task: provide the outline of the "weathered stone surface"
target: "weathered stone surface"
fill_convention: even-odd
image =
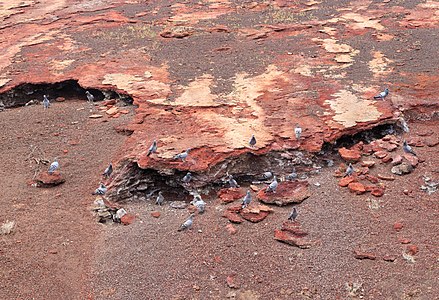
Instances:
[[[358,249],[355,249],[354,252],[354,257],[357,259],[367,259],[374,260],[376,259],[376,255],[372,253],[368,252],[365,252]]]
[[[52,174],[50,174],[46,171],[42,171],[36,176],[35,181],[36,181],[38,186],[43,187],[51,187],[59,185],[65,182],[65,180],[61,173],[58,171],[56,171]]]
[[[380,159],[382,159],[387,156],[388,156],[388,153],[385,151],[378,151],[374,153],[374,156]]]
[[[401,164],[403,159],[401,155],[395,155],[392,159],[392,165],[395,166]]]
[[[162,214],[158,211],[153,211],[152,213],[151,211],[151,216],[155,218],[159,218],[161,215]]]
[[[243,222],[243,220],[241,216],[235,212],[234,212],[227,210],[225,211],[224,211],[222,216],[225,218],[227,218],[230,222],[234,223],[238,223],[238,224]]]
[[[416,156],[406,153],[405,152],[403,156],[405,160],[407,160],[412,167],[416,167],[418,165],[419,161],[419,160]]]
[[[384,257],[383,255],[383,260],[385,261],[392,262],[396,260],[396,256],[392,255],[385,255]]]
[[[379,181],[380,180],[376,177],[372,175],[368,174],[364,176],[366,177],[365,178],[372,183],[378,183]]]
[[[365,186],[362,183],[358,182],[351,182],[348,186],[350,192],[357,194],[357,195],[362,194],[366,192]]]
[[[340,148],[338,151],[340,155],[345,161],[350,162],[356,162],[360,160],[361,158],[361,151],[358,149],[347,149],[343,147],[344,148]]]
[[[410,164],[403,162],[402,164],[392,167],[391,172],[394,174],[399,175],[403,175],[411,173],[414,169]]]
[[[412,255],[416,255],[418,253],[419,249],[417,245],[409,245],[407,248],[407,253],[411,254]]]
[[[403,223],[399,222],[395,222],[397,223],[394,223],[393,227],[395,231],[399,231],[402,230],[403,226]]]
[[[111,115],[115,115],[118,111],[118,107],[111,107],[110,109],[106,110],[106,114]]]
[[[244,208],[240,213],[243,219],[255,223],[257,223],[263,220],[268,216],[269,212],[265,211],[256,211],[246,208]]]
[[[229,225],[228,223],[225,227],[227,231],[230,235],[234,235],[238,232],[237,231],[236,227],[229,223]]]
[[[375,188],[371,190],[371,194],[376,197],[382,197],[384,195],[385,189],[382,187],[375,187]]]
[[[170,207],[177,209],[184,209],[188,207],[188,203],[184,201],[173,201],[169,203]]]
[[[298,222],[284,221],[282,224],[281,230],[283,231],[287,231],[293,234],[294,236],[299,237],[303,237],[308,235],[308,233],[302,230],[299,223]]]
[[[300,203],[311,195],[309,189],[309,183],[306,181],[283,181],[285,182],[280,182],[277,188],[276,193],[270,192],[266,192],[266,189],[260,190],[257,195],[257,199],[265,203],[270,204],[276,204],[280,206],[285,205],[292,203]]]
[[[125,225],[129,225],[133,223],[135,219],[135,216],[129,213],[125,214],[120,218],[121,223]]]
[[[340,179],[338,185],[339,183],[339,186],[343,187],[347,187],[350,183],[355,182],[357,181],[357,177],[355,176],[347,176],[345,177],[344,177]]]
[[[275,229],[274,236],[275,239],[281,242],[286,243],[290,245],[295,246],[302,249],[306,249],[310,248],[313,244],[314,243],[310,241],[300,237],[295,236],[295,235],[288,231],[284,231],[277,229]]]
[[[367,160],[369,161],[362,161],[361,164],[362,167],[366,167],[370,168],[374,166],[375,165],[375,161]]]
[[[391,181],[395,180],[395,177],[394,177],[390,175],[377,174],[377,177],[382,180]]]
[[[237,188],[224,188],[220,190],[219,190],[217,194],[219,198],[220,198],[222,203],[228,203],[233,202],[233,201],[242,199],[244,197],[246,193],[245,189]]]

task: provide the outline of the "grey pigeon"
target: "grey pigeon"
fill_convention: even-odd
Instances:
[[[50,102],[46,95],[43,95],[43,105],[44,109],[48,109],[50,106]]]
[[[188,173],[183,177],[182,182],[186,183],[186,184],[190,182],[192,178],[192,174],[190,172],[186,172]]]
[[[249,140],[249,144],[252,148],[253,147],[256,145],[256,139],[254,135],[252,135],[251,139]]]
[[[400,117],[399,119],[399,123],[398,123],[402,130],[407,133],[409,132],[409,128],[408,125],[404,119],[405,118]]]
[[[235,179],[234,179],[232,175],[229,175],[228,182],[231,188],[236,188],[240,187],[237,183]]]
[[[299,140],[301,136],[302,132],[302,128],[298,125],[300,124],[296,124],[295,129],[295,135],[297,140]]]
[[[87,91],[85,92],[88,100],[88,102],[93,103],[95,98],[94,97],[89,91]]]
[[[295,168],[293,168],[292,173],[288,174],[285,178],[287,180],[293,180],[297,179],[298,176],[296,172]]]
[[[181,159],[182,161],[186,161],[185,160],[187,157],[189,153],[190,149],[191,150],[190,148],[185,151],[186,152],[180,153],[174,156],[174,159]]]
[[[157,142],[155,139],[149,148],[148,151],[147,156],[151,155],[151,154],[156,152],[157,150]]]
[[[298,213],[295,207],[293,207],[293,209],[290,213],[288,217],[288,221],[289,220],[294,222],[296,219],[298,215]]]
[[[161,206],[163,204],[164,200],[164,196],[163,196],[161,191],[159,191],[156,201],[156,204]]]
[[[408,146],[408,144],[404,139],[403,145],[403,149],[405,153],[407,153],[411,154],[415,156],[417,156],[417,155],[413,150],[409,144]]]
[[[262,174],[262,179],[265,180],[269,179],[273,177],[273,173],[269,171],[265,172]]]
[[[243,208],[247,207],[250,203],[252,199],[252,198],[250,190],[248,190],[245,196],[242,201],[242,208]]]
[[[106,177],[107,178],[109,178],[111,175],[113,171],[113,168],[111,162],[109,165],[104,171],[102,175]]]
[[[54,162],[52,162],[48,170],[48,172],[49,174],[53,174],[55,170],[59,168],[59,164],[56,157],[54,160]]]
[[[345,175],[343,177],[351,176],[354,172],[354,169],[351,163],[349,163],[349,165],[346,170]]]
[[[179,227],[178,231],[182,231],[188,229],[192,226],[193,222],[193,218],[194,216],[192,213],[187,220]]]
[[[276,192],[276,191],[278,184],[276,177],[275,175],[273,179],[273,180],[267,188],[267,190],[265,191],[270,192],[274,192],[272,193]]]
[[[380,99],[384,100],[384,99],[389,93],[389,89],[387,88],[386,87],[384,91],[379,93],[378,95],[374,96],[374,99]]]
[[[193,204],[197,209],[199,213],[204,213],[206,205],[206,204],[199,195],[194,198]]]
[[[96,195],[103,195],[105,194],[107,190],[106,186],[102,183],[100,183],[99,187],[91,194]]]

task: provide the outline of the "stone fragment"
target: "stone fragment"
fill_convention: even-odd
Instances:
[[[416,156],[406,153],[403,155],[404,159],[406,159],[412,167],[416,167],[418,165],[419,161],[419,160]]]
[[[236,289],[239,289],[240,285],[239,284],[237,281],[236,276],[235,274],[230,274],[232,275],[228,275],[226,279],[226,284],[227,282],[228,287]]]
[[[64,102],[66,99],[63,97],[58,97],[54,100],[57,102]]]
[[[152,213],[151,211],[151,216],[155,218],[159,218],[161,215],[162,214],[158,211],[153,211]]]
[[[382,197],[384,194],[385,189],[382,187],[377,187],[375,188],[371,191],[371,194],[376,197]]]
[[[372,183],[378,183],[379,181],[380,180],[376,177],[372,175],[368,174],[364,177],[366,177],[366,179]]]
[[[187,208],[188,204],[187,202],[183,201],[174,201],[170,202],[170,207],[171,207],[175,209],[183,209]]]
[[[129,213],[125,214],[120,218],[121,223],[125,225],[129,225],[133,223],[135,219],[135,216]]]
[[[392,157],[390,155],[386,155],[386,156],[382,158],[382,162],[384,163],[388,163],[392,161]]]
[[[233,202],[233,201],[242,199],[245,195],[246,193],[244,189],[238,188],[224,188],[220,190],[219,190],[217,194],[220,199],[222,203],[228,203]]]
[[[241,216],[234,212],[227,210],[225,211],[224,211],[222,216],[225,218],[227,218],[230,222],[234,223],[238,223],[238,224],[243,222],[243,220]]]
[[[102,118],[104,116],[100,114],[92,114],[94,115],[90,115],[89,118],[94,119]]]
[[[250,185],[250,189],[255,192],[258,192],[260,189],[258,186],[254,185]]]
[[[411,173],[414,169],[413,166],[407,163],[403,162],[402,164],[392,167],[391,171],[393,174],[400,175],[400,176],[403,175]]]
[[[313,243],[305,239],[298,237],[287,231],[283,231],[278,229],[275,229],[274,236],[275,239],[281,242],[286,243],[290,245],[295,246],[302,249],[307,249],[311,247]]]
[[[122,114],[129,114],[129,110],[120,110],[119,113]]]
[[[230,223],[225,226],[227,231],[230,235],[233,235],[237,233],[237,230],[235,226],[232,226],[234,225]]]
[[[366,167],[370,168],[374,166],[375,165],[375,161],[374,161],[368,160],[370,161],[362,161],[361,164],[362,167]]]
[[[255,223],[257,223],[263,220],[268,216],[269,212],[265,211],[258,211],[258,213],[254,212],[253,212],[247,208],[244,208],[240,213],[240,215],[246,220]]]
[[[242,209],[242,204],[233,204],[235,205],[231,205],[227,207],[227,210],[233,212],[240,212]]]
[[[361,158],[361,153],[359,149],[349,149],[342,147],[344,148],[340,148],[338,151],[340,155],[345,161],[350,162],[356,162],[360,160]]]
[[[160,31],[160,36],[164,38],[182,38],[187,37],[193,34],[194,32],[193,28],[189,27],[181,26],[174,26],[176,27],[171,27],[166,29],[161,32]]]
[[[356,177],[354,176],[348,176],[341,178],[338,184],[339,184],[339,186],[343,187],[347,187],[350,183],[355,182],[356,182]]]
[[[392,262],[396,260],[396,256],[392,255],[385,255],[384,257],[383,255],[383,260],[385,261]]]
[[[265,203],[270,204],[275,204],[281,206],[286,205],[292,203],[300,203],[311,195],[309,189],[309,183],[306,181],[285,181],[279,183],[275,193],[271,192],[266,192],[266,188],[261,190],[257,193],[257,199]]]
[[[378,174],[377,173],[377,177],[382,180],[391,181],[395,180],[395,177],[386,175]]]
[[[118,111],[118,107],[111,107],[110,109],[106,110],[106,114],[111,115],[115,115]]]
[[[303,237],[308,235],[308,233],[302,230],[298,222],[284,221],[281,228],[282,231],[287,231],[291,233],[295,236],[298,237]]]
[[[401,164],[403,159],[401,155],[397,155],[393,157],[392,160],[392,165],[395,166]]]
[[[354,193],[358,195],[362,194],[366,192],[365,186],[361,183],[357,182],[351,182],[348,186],[349,190]]]
[[[55,171],[54,173],[50,174],[46,171],[42,171],[36,176],[35,180],[37,184],[37,186],[42,187],[53,187],[61,184],[65,182],[65,180],[59,171]]]
[[[409,245],[407,248],[407,252],[412,255],[416,255],[417,254],[419,250],[418,246],[414,245]]]
[[[408,244],[412,241],[410,239],[404,238],[400,238],[399,241],[401,244]]]
[[[380,159],[382,159],[388,155],[389,154],[385,151],[378,151],[374,153],[374,156]]]
[[[112,99],[108,100],[102,101],[101,105],[106,106],[111,105],[115,105],[117,101],[116,99]]]
[[[425,144],[429,147],[434,147],[438,145],[439,145],[439,137],[435,137],[437,136],[434,137],[430,137],[425,140]]]
[[[401,229],[402,231],[403,225],[401,222],[397,222],[395,223],[394,223],[393,227],[395,231],[399,232]]]
[[[358,249],[355,249],[354,252],[354,257],[357,259],[362,259],[360,260],[367,259],[374,260],[376,259],[376,255],[372,253],[369,252],[365,252]]]

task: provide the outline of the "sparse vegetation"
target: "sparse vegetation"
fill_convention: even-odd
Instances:
[[[8,221],[8,220],[2,224],[0,228],[0,235],[8,235],[14,232],[15,226],[15,221]]]

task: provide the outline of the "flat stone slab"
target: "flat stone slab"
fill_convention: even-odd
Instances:
[[[266,189],[260,190],[257,195],[257,199],[264,203],[271,204],[275,204],[280,206],[287,205],[293,203],[300,203],[312,195],[309,190],[309,183],[306,181],[286,181],[284,182],[280,182],[275,193],[271,192],[266,192]]]

